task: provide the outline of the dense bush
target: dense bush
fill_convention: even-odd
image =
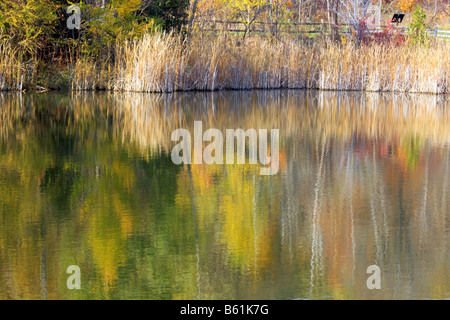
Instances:
[[[69,30],[66,23],[69,16],[66,12],[67,7],[73,3],[69,1],[57,0],[1,0],[0,5],[0,41],[7,41],[26,58],[38,58],[46,60],[51,57],[64,57],[68,59],[75,54],[79,56],[83,54],[93,55],[104,54],[107,47],[129,39],[138,39],[142,34],[155,30],[160,26],[167,30],[175,29],[180,30],[182,25],[186,23],[189,0],[85,0],[74,4],[80,7],[82,17],[80,30]]]

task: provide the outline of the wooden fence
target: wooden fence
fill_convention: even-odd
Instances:
[[[328,34],[331,26],[328,22],[290,22],[274,23],[257,21],[253,23],[248,31],[251,33],[263,34],[270,33],[279,35],[280,34],[295,34],[300,36],[304,36],[318,34]],[[213,32],[244,33],[246,24],[240,21],[207,20],[195,21],[195,28],[201,32]],[[431,36],[438,38],[450,38],[450,31],[440,30],[436,27],[435,29],[426,29]],[[350,28],[348,24],[340,24],[337,28],[343,33],[348,33]],[[374,29],[370,29],[370,32],[379,32],[386,28],[386,26],[381,26]],[[396,26],[395,29],[406,33],[407,27]]]
[[[275,33],[280,34],[284,33],[307,34],[323,33],[328,27],[327,23],[306,22],[278,23],[260,22],[258,21],[253,23],[248,31],[252,33],[264,34],[265,33]],[[197,21],[195,25],[197,29],[202,32],[219,32],[242,33],[246,31],[244,22],[236,21],[206,20],[201,21]]]
[[[436,27],[435,29],[426,29],[429,31],[430,35],[435,37],[438,38],[449,38],[450,40],[450,31],[440,30]]]

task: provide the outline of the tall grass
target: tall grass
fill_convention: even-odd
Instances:
[[[287,40],[274,43],[267,39],[257,38],[250,39],[245,45],[236,45],[234,41],[225,35],[217,37],[197,37],[187,44],[178,36],[163,34],[147,35],[142,39],[118,48],[113,89],[127,91],[158,92],[166,92],[196,90],[296,88],[307,89],[375,91],[396,92],[450,93],[450,45],[446,43],[437,43],[429,47],[393,47],[377,44],[356,49],[351,43],[344,45],[325,42],[308,45],[295,40]]]
[[[19,58],[18,52],[12,48],[12,47],[8,42],[4,41],[0,41],[0,91],[17,90],[22,90],[24,83],[24,74],[22,66]]]
[[[104,77],[105,70],[101,66],[103,65],[91,59],[81,58],[76,61],[73,67],[69,67],[69,74],[71,81],[71,90],[76,91],[89,91],[104,88],[107,81]]]
[[[295,39],[286,39],[276,42],[270,39],[255,37],[247,39],[245,43],[238,45],[234,38],[225,34],[216,36],[194,36],[188,43],[179,35],[160,33],[146,35],[141,39],[116,46],[113,56],[106,59],[81,58],[69,68],[70,88],[75,91],[103,89],[122,91],[149,92],[167,92],[199,90],[204,91],[231,89],[276,89],[281,88],[298,89],[351,90],[381,92],[415,92],[441,94],[450,92],[450,42],[437,42],[429,46],[404,46],[394,47],[384,44],[377,44],[361,46],[357,50],[350,41],[345,45],[324,41],[307,44]],[[28,74],[12,48],[6,43],[0,43],[0,90],[22,90],[23,85],[32,79],[25,79]]]

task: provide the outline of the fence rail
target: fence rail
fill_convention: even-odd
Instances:
[[[280,22],[276,23],[257,21],[253,22],[250,28],[246,31],[246,23],[241,21],[206,20],[195,21],[195,25],[200,32],[219,32],[242,33],[247,31],[253,33],[275,33],[277,34],[284,33],[307,34],[322,33],[329,27],[329,23],[319,22]],[[340,26],[346,26],[345,24]]]
[[[347,32],[343,31],[343,33],[348,33],[349,24],[332,25],[326,22],[281,22],[277,23],[257,21],[253,22],[249,30],[246,30],[246,23],[242,21],[207,20],[195,21],[195,25],[198,30],[202,32],[219,32],[242,33],[247,32],[262,34],[268,33],[283,34],[296,34],[300,35],[315,34],[324,34],[328,33],[331,27],[339,29],[347,29]],[[432,29],[427,29],[428,35],[438,38],[450,38],[450,31],[440,30],[437,28]],[[377,28],[371,29],[371,32],[376,33],[388,27],[385,26],[381,26]],[[409,28],[402,26],[394,26],[395,29],[404,32]]]
[[[427,30],[430,34],[431,35],[437,38],[437,37],[442,38],[450,38],[450,31],[440,30],[436,27],[435,29],[427,29]]]

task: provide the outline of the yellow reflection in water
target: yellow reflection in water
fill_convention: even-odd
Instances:
[[[240,298],[448,298],[450,286],[448,275],[449,169],[450,115],[448,97],[287,91],[265,92],[152,95],[134,94],[32,95],[0,95],[0,298],[152,298],[157,299]],[[185,127],[192,132],[195,120],[202,120],[204,129],[280,128],[280,173],[273,177],[259,177],[259,165],[209,165],[174,166],[170,159],[172,130]],[[67,291],[65,269],[73,263],[81,266],[84,288],[78,292]],[[366,268],[374,263],[383,270],[382,290],[373,293],[365,288]]]

